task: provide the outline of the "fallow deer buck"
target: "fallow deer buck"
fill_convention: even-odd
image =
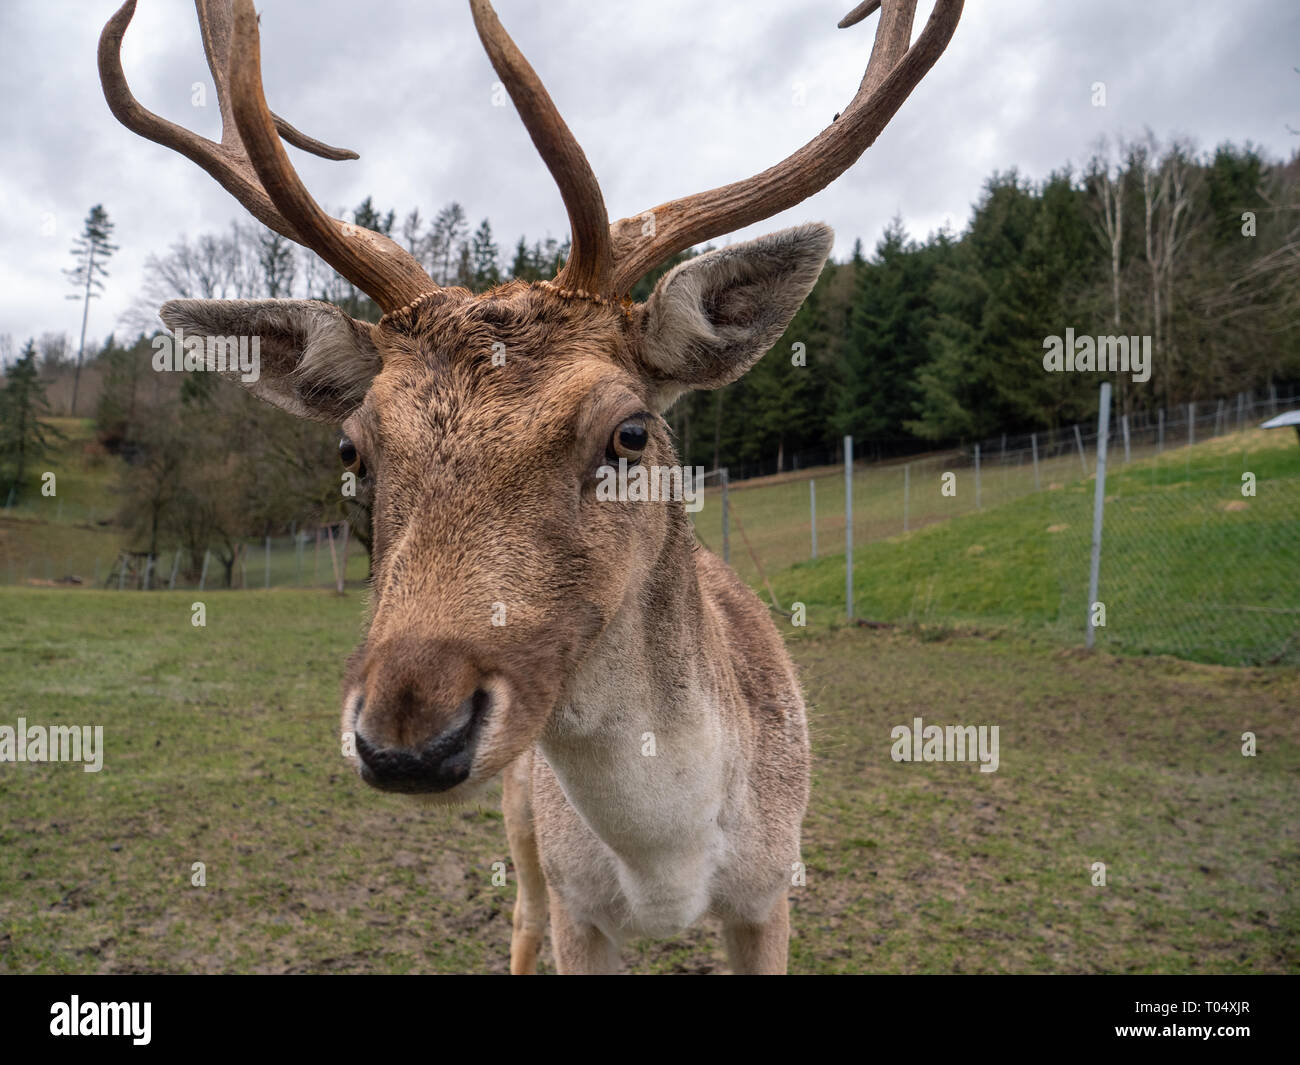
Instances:
[[[781,163],[747,180],[675,200],[611,224],[589,161],[487,0],[469,0],[479,38],[559,189],[571,223],[571,255],[552,282],[509,282],[481,295],[435,285],[415,258],[384,236],[327,217],[295,174],[280,139],[325,158],[355,158],[303,135],[269,110],[262,91],[258,20],[250,0],[195,0],[224,128],[217,144],[146,111],[128,90],[119,49],[136,4],[129,0],[103,28],[98,65],[109,108],[126,127],[197,162],[269,228],[311,249],[373,299],[384,313],[377,325],[353,320],[329,304],[303,300],[174,300],[160,310],[164,322],[193,336],[259,336],[263,368],[251,391],[292,414],[345,426],[345,460],[363,467],[373,489],[373,570],[369,632],[346,666],[341,729],[354,735],[359,775],[376,788],[444,801],[463,800],[503,773],[505,823],[518,880],[510,963],[515,974],[534,971],[548,915],[560,972],[611,971],[628,936],[676,934],[707,915],[719,920],[734,971],[777,974],[787,969],[788,899],[809,789],[809,747],[801,690],[781,637],[758,599],[718,558],[696,544],[683,503],[597,500],[596,471],[619,458],[667,468],[677,461],[662,414],[684,391],[718,388],[740,377],[777,340],[814,283],[833,244],[829,227],[810,223],[702,255],[674,267],[639,306],[625,297],[637,280],[675,253],[788,209],[829,184],[865,151],[949,43],[963,0],[937,0],[927,26],[911,44],[915,0],[867,0],[839,23],[848,27],[880,9],[880,24],[859,91],[829,127]]]

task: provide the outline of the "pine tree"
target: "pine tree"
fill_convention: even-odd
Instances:
[[[149,338],[142,333],[129,348],[120,347],[111,336],[97,358],[106,369],[95,416],[97,440],[112,454],[129,453],[140,431],[139,416],[146,413],[141,397],[142,383],[148,381],[152,374],[151,363],[153,348]],[[214,377],[208,374],[186,374],[186,378],[201,380]]]
[[[498,247],[494,241],[489,220],[485,217],[473,235],[471,247],[472,269],[472,289],[476,292],[484,292],[501,283],[499,264],[500,253]]]
[[[83,361],[90,299],[98,297],[103,287],[103,279],[109,275],[105,264],[118,247],[109,241],[114,227],[102,205],[95,205],[89,210],[82,233],[74,242],[71,250],[76,264],[73,268],[64,270],[72,285],[81,291],[66,298],[83,300],[83,318],[69,414],[75,415],[80,374]]]
[[[0,454],[8,467],[8,476],[1,482],[8,499],[13,499],[22,489],[24,478],[31,465],[47,455],[62,434],[39,420],[50,413],[44,385],[39,378],[36,347],[33,340],[29,340],[18,359],[6,369],[3,388],[0,392]]]
[[[367,196],[354,211],[354,224],[390,237],[395,221],[395,212],[391,210],[385,215],[381,213],[373,206],[372,197]]]
[[[540,275],[536,268],[534,259],[524,238],[522,235],[517,242],[513,261],[510,270],[510,274],[513,279],[528,281],[541,280]]]
[[[469,242],[465,241],[461,243],[456,261],[455,278],[454,283],[458,286],[473,290],[475,283],[475,272]]]

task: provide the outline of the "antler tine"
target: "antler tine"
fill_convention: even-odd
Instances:
[[[891,71],[906,54],[909,47],[917,0],[896,0],[881,11],[881,18],[867,67],[855,98],[869,96],[877,90]],[[874,1],[876,9],[880,7],[880,0],[867,0],[868,8]],[[869,10],[862,13],[861,18],[867,17],[873,11]],[[846,21],[855,13],[851,11]],[[856,19],[848,25],[856,24]]]
[[[291,166],[279,138],[316,155],[333,159],[357,158],[356,154],[308,137],[268,110],[262,91],[257,17],[250,0],[238,0],[232,17],[231,0],[195,0],[208,62],[216,87],[222,120],[222,143],[213,142],[159,116],[140,105],[131,92],[122,69],[120,51],[122,38],[133,16],[136,0],[126,0],[101,32],[98,54],[100,78],[110,110],[121,123],[138,135],[181,153],[210,174],[263,224],[313,251],[373,298],[385,312],[396,310],[420,295],[438,288],[409,253],[385,236],[329,217],[316,205]]]
[[[206,59],[215,85],[222,123],[222,144],[239,151],[240,146],[235,138],[235,125],[230,108],[227,74],[230,53],[231,9],[229,0],[195,0]],[[336,161],[358,159],[357,153],[348,149],[333,147],[302,133],[281,117],[272,113],[276,127],[282,138],[295,146],[312,154]]]
[[[882,16],[866,71],[853,100],[829,127],[782,162],[748,179],[665,203],[648,212],[625,218],[611,226],[615,263],[610,290],[617,295],[625,294],[640,277],[668,257],[700,242],[743,227],[787,209],[823,189],[854,163],[876,138],[945,49],[961,15],[964,0],[938,0],[926,26],[914,44],[908,47],[917,0],[864,0],[839,23],[850,27],[882,7]],[[653,217],[653,236],[642,236],[645,215]]]
[[[489,0],[469,0],[475,26],[489,58],[516,107],[535,146],[559,188],[569,218],[572,234],[571,255],[555,280],[567,288],[598,293],[608,289],[614,263],[609,220],[600,187],[586,157],[536,73],[501,24]]]
[[[864,0],[840,20],[836,27],[842,29],[850,27],[863,20],[880,8],[882,0]]]
[[[110,110],[120,123],[138,135],[184,155],[207,172],[264,224],[296,242],[302,242],[298,234],[274,207],[236,144],[230,147],[224,128],[222,145],[211,141],[148,110],[136,100],[125,77],[120,56],[122,38],[134,15],[137,0],[127,0],[109,20],[101,33],[98,46],[98,67],[102,87]]]
[[[405,249],[385,236],[362,227],[342,223],[326,214],[311,196],[291,164],[281,142],[274,117],[267,106],[262,85],[258,18],[252,0],[234,0],[234,15],[230,46],[229,80],[231,107],[238,133],[251,164],[273,204],[318,255],[373,298],[386,313],[400,308],[417,297],[438,288],[419,264]]]

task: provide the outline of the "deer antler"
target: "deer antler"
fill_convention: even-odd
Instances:
[[[674,253],[783,211],[826,187],[863,154],[946,48],[962,12],[963,0],[938,0],[924,31],[909,48],[917,0],[864,0],[838,24],[847,28],[881,9],[881,21],[863,79],[851,103],[823,132],[780,163],[751,178],[679,199],[610,224],[599,185],[588,161],[532,67],[503,28],[489,0],[469,0],[481,41],[561,193],[572,228],[571,253],[555,281],[565,288],[608,297],[623,297],[640,277]],[[120,63],[120,42],[136,6],[128,0],[106,25],[99,41],[99,70],[106,98],[116,118],[135,133],[182,153],[207,171],[264,224],[312,250],[368,294],[387,312],[438,288],[414,258],[386,236],[332,219],[315,203],[289,162],[280,138],[326,159],[356,158],[355,153],[325,145],[299,132],[267,108],[261,81],[259,35],[252,0],[195,0],[222,116],[222,142],[211,142],[143,108],[130,92]]]
[[[612,290],[621,296],[642,276],[669,256],[696,244],[743,227],[792,207],[830,184],[865,152],[945,49],[954,32],[963,7],[963,0],[938,0],[917,42],[908,47],[917,0],[865,0],[839,22],[840,29],[852,26],[882,7],[881,21],[863,79],[852,101],[824,131],[778,164],[750,178],[672,201],[615,223],[611,228],[616,265],[612,275]],[[642,236],[647,214],[653,219],[652,235]]]
[[[939,0],[917,43],[909,45],[917,0],[865,0],[839,22],[841,29],[855,24],[883,7],[881,20],[866,71],[854,99],[825,131],[780,163],[749,179],[666,203],[608,226],[603,200],[591,167],[536,75],[497,20],[489,0],[470,0],[475,22],[491,60],[516,105],[537,148],[559,186],[573,230],[573,251],[556,281],[567,287],[615,297],[624,296],[641,276],[668,257],[695,244],[742,227],[789,208],[827,186],[857,160],[872,143],[947,46],[962,12],[963,0]],[[654,221],[645,233],[647,217]]]
[[[134,97],[125,78],[120,57],[121,40],[135,12],[135,0],[127,0],[103,28],[97,52],[100,78],[110,110],[121,123],[137,134],[184,155],[210,174],[263,224],[313,251],[374,299],[386,313],[438,288],[410,253],[381,234],[331,218],[313,200],[293,168],[279,139],[330,160],[357,158],[355,152],[328,146],[303,134],[267,108],[261,81],[259,33],[252,0],[232,0],[214,0],[195,0],[206,56],[214,81],[222,119],[221,143],[212,142],[147,110]]]
[[[569,217],[572,238],[570,256],[555,281],[567,288],[596,292],[609,290],[614,261],[608,217],[599,184],[586,157],[539,78],[501,24],[489,0],[469,0],[475,25],[489,58],[516,107],[538,151],[558,186]]]

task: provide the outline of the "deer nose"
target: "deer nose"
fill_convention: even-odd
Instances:
[[[465,781],[470,775],[479,728],[491,705],[492,694],[480,687],[462,702],[454,717],[459,723],[417,747],[383,746],[370,740],[359,730],[355,732],[355,744],[362,778],[370,785],[385,791],[410,794],[444,792]]]

